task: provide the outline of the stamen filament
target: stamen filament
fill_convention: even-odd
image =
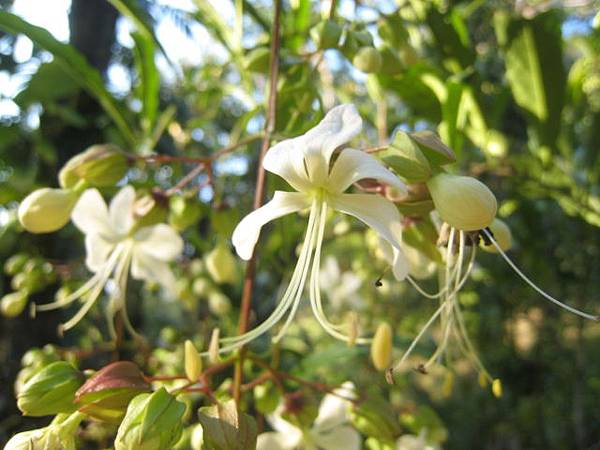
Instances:
[[[482,231],[490,240],[496,249],[512,269],[528,284],[537,292],[545,298],[556,305],[568,311],[586,319],[596,321],[600,320],[600,316],[590,314],[583,312],[560,301],[551,296],[541,289],[522,272],[503,251],[493,237],[493,235],[484,229]]]

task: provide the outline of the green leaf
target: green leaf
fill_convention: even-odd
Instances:
[[[27,84],[26,88],[17,94],[14,100],[21,108],[26,108],[33,103],[40,102],[46,107],[46,104],[54,102],[59,99],[70,97],[76,93],[79,89],[76,85],[64,82],[65,77],[69,76],[62,66],[55,61],[41,64],[36,72],[32,75]]]
[[[139,76],[138,94],[142,102],[142,128],[146,136],[150,135],[154,128],[158,111],[159,103],[160,79],[159,73],[155,64],[155,46],[153,40],[140,32],[134,32],[132,36],[136,44],[134,48],[134,53],[135,61]]]
[[[560,130],[561,113],[564,104],[566,85],[566,75],[562,60],[561,20],[555,11],[549,11],[530,20],[512,17],[507,12],[497,12],[494,18],[497,39],[504,54],[508,81],[517,104],[530,114],[530,119],[539,136],[540,144],[554,147]]]
[[[203,428],[205,444],[208,444],[209,448],[216,450],[252,450],[256,449],[257,429],[254,418],[244,413],[238,413],[235,403],[232,399],[227,402],[218,404],[214,406],[201,408],[199,411],[199,420]]]
[[[133,132],[129,126],[125,117],[125,113],[106,89],[101,74],[87,63],[84,57],[74,48],[57,40],[45,29],[32,25],[15,15],[4,11],[0,11],[0,27],[10,33],[17,34],[22,33],[32,40],[35,44],[52,53],[65,72],[77,83],[87,90],[91,95],[95,96],[106,112],[112,119],[124,138],[131,144],[135,144],[136,140]]]
[[[396,172],[401,177],[410,183],[415,183],[427,181],[431,175],[431,168],[426,158],[417,145],[408,134],[401,131],[398,131],[387,149],[380,154],[380,158]]]

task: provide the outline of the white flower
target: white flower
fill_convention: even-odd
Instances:
[[[401,436],[396,442],[396,450],[439,450],[439,446],[435,444],[428,443],[425,438],[425,434],[423,430],[418,436],[409,434]]]
[[[354,273],[350,271],[341,272],[337,259],[332,256],[328,256],[320,273],[320,282],[323,289],[327,292],[327,296],[334,310],[338,310],[345,306],[349,306],[355,309],[360,308],[362,299],[358,293],[363,281]]]
[[[175,280],[168,264],[179,256],[183,249],[183,240],[169,225],[161,224],[137,228],[133,210],[136,192],[132,186],[125,186],[115,195],[108,208],[101,195],[96,189],[89,189],[84,192],[73,210],[72,219],[75,225],[85,234],[86,266],[95,275],[78,290],[64,299],[53,303],[37,306],[37,310],[48,310],[64,306],[80,298],[85,298],[85,303],[75,316],[61,327],[65,331],[76,325],[95,303],[108,281],[112,278],[113,284],[110,295],[109,314],[111,318],[117,311],[121,313],[130,332],[135,333],[129,322],[124,302],[130,268],[132,278],[148,281],[157,281],[166,289],[172,291]]]
[[[266,321],[253,330],[241,336],[223,339],[224,347],[220,350],[225,353],[246,343],[267,331],[289,311],[289,315],[281,331],[273,340],[278,341],[285,332],[297,310],[309,270],[312,266],[309,287],[311,306],[318,321],[329,334],[341,340],[349,338],[341,332],[342,326],[330,323],[324,315],[319,287],[320,256],[328,208],[354,216],[375,230],[397,250],[392,271],[398,279],[404,279],[407,270],[398,239],[401,234],[400,214],[392,202],[382,197],[372,194],[350,194],[344,193],[353,183],[366,178],[376,179],[403,191],[407,188],[394,174],[385,168],[370,154],[350,148],[343,149],[330,168],[333,152],[361,132],[362,121],[353,105],[343,105],[332,109],[318,125],[301,136],[280,142],[267,152],[263,162],[265,169],[284,178],[297,192],[276,191],[272,200],[248,215],[238,224],[231,238],[239,256],[247,260],[251,258],[262,227],[270,221],[285,215],[311,208],[304,244],[289,285],[278,306]],[[366,343],[366,339],[358,339],[357,343]]]
[[[317,417],[309,430],[304,430],[288,422],[281,417],[282,409],[281,405],[275,413],[267,417],[268,422],[275,431],[259,434],[257,441],[257,450],[315,450],[319,449],[326,450],[358,450],[362,447],[359,433],[349,425],[349,399],[355,398],[354,385],[350,382],[345,382],[340,389],[336,389],[334,394],[327,394],[322,400]]]

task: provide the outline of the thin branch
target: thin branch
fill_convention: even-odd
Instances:
[[[263,203],[265,184],[265,171],[262,165],[263,159],[270,145],[272,133],[274,132],[276,123],[277,85],[279,70],[280,32],[281,0],[274,0],[274,13],[270,53],[269,92],[265,128],[261,149],[258,160],[257,178],[254,202],[254,209],[258,209]],[[256,264],[255,251],[247,265],[244,280],[238,331],[240,335],[247,331],[250,315],[252,294],[254,287]],[[243,362],[245,351],[243,347],[240,351],[240,357],[235,367],[234,378],[233,395],[235,402],[239,406],[243,376]]]

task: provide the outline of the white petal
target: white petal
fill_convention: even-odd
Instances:
[[[136,251],[141,251],[159,260],[166,262],[172,261],[181,255],[184,245],[183,241],[179,234],[172,228],[165,224],[159,224],[142,228],[136,232],[134,236]]]
[[[348,142],[360,132],[362,128],[362,120],[353,104],[345,104],[336,107],[330,110],[318,125],[310,130],[302,136],[308,152],[313,152],[318,151],[323,155],[328,165],[332,154],[336,148]]]
[[[319,449],[328,450],[360,450],[361,446],[361,441],[360,434],[353,428],[349,426],[340,426],[333,429],[328,432],[314,433],[313,437]]]
[[[175,278],[168,264],[145,253],[139,251],[134,247],[132,259],[131,274],[136,279],[160,283],[163,288],[171,295],[173,295],[175,291]]]
[[[407,266],[401,247],[401,229],[400,215],[394,204],[381,196],[370,194],[340,194],[335,196],[330,197],[331,206],[335,209],[355,217],[362,221],[377,232],[394,247],[393,262],[393,271],[396,278],[400,280],[406,278]]]
[[[109,220],[107,207],[101,195],[97,189],[87,189],[80,197],[72,212],[71,218],[74,224],[85,234],[96,234],[100,233],[107,237],[113,235]]]
[[[314,423],[314,430],[323,431],[330,430],[349,421],[349,415],[350,401],[346,399],[354,399],[356,396],[354,385],[350,382],[346,382],[339,388],[334,391],[337,395],[331,394],[327,394],[323,399],[319,408],[318,415]]]
[[[105,265],[111,252],[112,252],[115,247],[115,243],[105,239],[99,234],[89,234],[85,236],[86,258],[85,264],[91,272],[95,273],[101,270]]]
[[[303,150],[304,144],[303,137],[302,137],[282,141],[268,150],[263,160],[263,166],[266,170],[283,178],[297,191],[305,191],[309,189],[310,185],[304,165],[304,154]]]
[[[328,184],[330,188],[337,192],[343,192],[350,186],[357,181],[366,178],[371,178],[385,183],[396,188],[405,194],[407,191],[406,185],[395,175],[381,164],[381,162],[371,155],[365,152],[353,149],[344,149],[335,162],[331,171]]]
[[[123,235],[127,234],[130,230],[134,223],[133,214],[133,204],[135,200],[135,189],[131,186],[125,186],[115,195],[111,201],[109,209],[110,222],[114,230]]]
[[[283,433],[273,432],[269,432],[265,433],[261,433],[257,438],[256,450],[295,450],[301,441],[301,435],[298,431],[298,434],[291,435]]]
[[[252,212],[242,219],[235,229],[232,236],[232,241],[238,254],[242,259],[249,260],[251,257],[262,227],[270,221],[288,214],[308,208],[310,205],[310,198],[304,194],[279,191],[276,191],[272,200],[260,208]]]

